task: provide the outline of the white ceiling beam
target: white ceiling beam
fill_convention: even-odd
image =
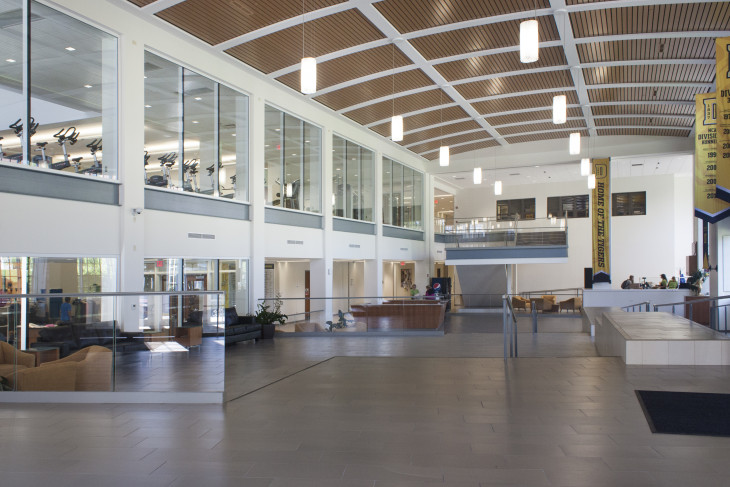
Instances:
[[[423,140],[404,145],[405,148],[410,148],[422,144],[436,141],[440,141],[444,139],[444,138],[448,138],[475,133],[481,132],[485,131],[481,128],[445,134],[435,137],[428,139]]]
[[[335,111],[341,114],[356,110],[364,107],[401,97],[433,90],[439,87],[432,85],[427,85],[427,86],[390,94],[379,98],[370,100]]]
[[[616,61],[610,61],[586,63],[582,63],[579,67],[583,68],[613,67],[616,66],[633,66],[656,65],[715,65],[716,61],[713,59],[651,59],[649,60],[638,60]]]
[[[140,8],[140,12],[141,11],[148,14],[153,15],[161,11],[176,5],[185,1],[186,0],[159,0]]]
[[[463,110],[475,120],[493,137],[502,145],[506,145],[506,143],[499,133],[489,124],[481,118],[479,114],[473,106],[466,101],[456,89],[449,85],[447,80],[432,66],[428,64],[427,60],[406,40],[397,43],[398,48],[437,85],[441,87],[453,101],[460,105]],[[374,8],[372,4],[362,6],[358,7],[362,14],[389,38],[394,39],[399,37],[400,33]]]
[[[718,0],[614,0],[610,2],[605,2],[581,4],[570,6],[567,8],[569,12],[600,10],[622,8],[661,5],[684,4],[692,4],[713,3]]]

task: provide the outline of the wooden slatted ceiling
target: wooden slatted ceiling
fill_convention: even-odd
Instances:
[[[267,74],[299,63],[303,53],[308,56],[319,56],[383,38],[383,34],[355,9],[342,12],[306,23],[304,50],[302,44],[302,24],[297,25],[231,48],[224,52]],[[387,65],[392,66],[392,59]]]
[[[714,38],[663,38],[661,39],[640,39],[604,42],[595,42],[576,45],[581,63],[614,61],[631,60],[664,59],[713,59],[715,55],[715,45]]]
[[[624,136],[628,135],[635,136],[658,136],[681,137],[688,137],[690,133],[690,129],[651,129],[653,128],[639,129],[632,128],[630,129],[598,129],[598,136]]]
[[[583,75],[587,85],[600,84],[643,83],[691,82],[702,83],[711,83],[715,77],[715,65],[692,65],[686,64],[678,65],[649,65],[600,67],[583,69]]]
[[[405,0],[385,0],[374,4],[375,8],[398,30],[403,33],[411,32],[468,20],[530,10],[550,7],[549,0]]]
[[[511,124],[531,121],[534,120],[552,120],[552,109],[546,110],[513,113],[511,114],[493,117],[485,117],[485,120],[491,125],[499,130],[499,127],[506,124]],[[581,109],[576,107],[567,109],[567,118],[579,117],[583,117],[583,113]]]
[[[407,132],[420,129],[420,128],[434,125],[444,121],[459,120],[469,118],[468,114],[459,106],[454,106],[446,108],[434,110],[412,116],[404,117],[404,130]],[[372,130],[384,136],[389,136],[391,130],[390,121],[372,127]]]
[[[472,144],[468,144],[460,146],[452,147],[450,149],[450,154],[453,155],[472,151],[487,148],[494,147],[499,145],[496,141],[492,140],[483,141]],[[428,156],[431,161],[438,158],[438,153],[436,153]]]
[[[572,76],[565,70],[551,72],[531,73],[485,80],[457,85],[454,87],[466,100],[481,98],[494,95],[519,92],[528,92],[533,89],[537,88],[541,89],[567,87],[573,86]]]
[[[131,3],[137,6],[142,7],[150,4],[156,1],[157,0],[129,0],[130,2]]]
[[[334,110],[339,110],[371,100],[388,96],[393,94],[394,81],[392,76],[386,76],[314,97],[317,101]],[[395,74],[395,83],[396,93],[432,85],[433,81],[418,68],[412,70]],[[450,103],[451,99],[445,95],[443,103]],[[399,98],[397,98],[395,104],[399,106]]]
[[[509,142],[510,144],[514,144],[526,142],[532,142],[544,140],[565,139],[565,146],[567,151],[568,146],[569,132],[547,132],[545,133],[527,135],[518,135],[505,137]],[[578,130],[582,137],[587,137],[588,134],[587,130]]]
[[[437,140],[415,145],[408,149],[418,154],[438,149],[442,144],[451,146],[452,145],[473,141],[480,141],[491,137],[486,131],[481,131],[452,137],[446,137],[442,140]]]
[[[695,111],[694,103],[692,104],[653,104],[631,105],[618,105],[598,106],[590,107],[594,116],[611,115],[655,114],[660,115],[694,115]]]
[[[668,87],[646,88],[622,88],[590,89],[590,86],[588,90],[590,102],[634,101],[694,101],[694,98],[697,93],[707,93],[707,89],[687,87]]]
[[[431,60],[456,55],[490,49],[501,48],[519,45],[519,28],[520,21],[516,20],[451,31],[416,38],[409,41],[426,59]],[[538,21],[539,25],[539,38],[542,42],[560,39],[553,17],[539,17]]]
[[[719,2],[683,4],[651,5],[575,12],[570,14],[570,19],[573,26],[573,33],[576,38],[597,36],[642,33],[699,31],[727,30],[730,23],[730,2]]]
[[[440,89],[436,89],[402,97],[397,99],[395,105],[396,114],[400,114],[423,110],[432,107],[441,105]],[[344,113],[345,115],[358,123],[365,125],[381,120],[390,119],[393,114],[393,103],[389,100]],[[406,123],[404,119],[404,130],[409,130],[405,125]],[[445,96],[442,103],[448,103]]]
[[[302,2],[294,2],[290,0],[250,0],[246,1],[216,0],[187,0],[160,12],[155,15],[210,44],[216,44],[284,20],[303,15]],[[346,0],[307,0],[304,6],[306,12],[310,12],[341,3]]]
[[[694,124],[694,119],[687,117],[658,117],[613,118],[601,118],[595,119],[595,124],[600,127],[617,126],[644,126],[648,128],[655,126],[661,126],[692,127]]]
[[[550,131],[558,129],[567,129],[572,128],[577,129],[581,129],[585,128],[585,123],[583,119],[578,120],[568,120],[566,123],[557,125],[552,123],[552,121],[540,123],[502,127],[498,129],[499,133],[504,136],[533,132],[544,131]]]
[[[578,104],[578,99],[575,91],[558,91],[550,93],[540,93],[529,95],[520,95],[512,97],[502,98],[474,103],[472,105],[479,113],[484,115],[524,109],[548,107],[552,107],[553,100],[553,96],[558,95],[566,95],[568,104]]]
[[[472,120],[456,123],[455,123],[441,127],[436,127],[411,133],[404,136],[403,145],[407,145],[426,140],[444,137],[446,138],[450,136],[450,134],[480,129],[483,130],[477,122]]]
[[[387,45],[341,57],[322,63],[318,63],[317,70],[317,88],[322,89],[369,75],[385,71],[385,67],[390,68],[394,65],[400,67],[411,64],[410,60],[398,49],[393,50],[391,45]],[[277,80],[297,90],[300,82],[300,71],[298,70],[278,78]],[[392,75],[387,75],[387,79],[392,79]]]
[[[493,55],[476,57],[452,62],[434,65],[435,69],[449,81],[507,72],[518,71],[526,69],[534,69],[551,66],[559,66],[566,65],[566,60],[562,48],[558,47],[548,47],[540,50],[538,62],[528,64],[520,62],[519,51],[515,51]]]

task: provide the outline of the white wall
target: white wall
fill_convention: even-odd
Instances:
[[[619,288],[622,281],[632,274],[638,279],[645,276],[650,280],[656,280],[661,273],[678,276],[679,268],[683,269],[692,241],[692,199],[691,176],[660,175],[656,176],[612,179],[612,192],[647,191],[647,214],[642,216],[611,217],[611,262],[612,288]],[[563,264],[525,264],[517,266],[517,290],[522,291],[582,287],[584,267],[592,267],[592,234],[590,218],[568,219],[568,262]],[[457,194],[455,200],[456,216],[460,218],[490,216],[496,215],[496,199],[536,198],[536,218],[545,218],[547,214],[547,197],[589,194],[585,181],[535,185],[504,185],[502,196],[495,197],[489,188],[464,190]],[[472,291],[463,289],[466,294]]]
[[[305,273],[309,268],[309,262],[303,261],[279,261],[275,263],[275,288],[282,298],[305,298]],[[283,300],[282,310],[284,314],[293,315],[299,314],[304,312],[304,299]],[[303,319],[303,315],[297,316],[290,316],[289,321],[295,321]],[[313,309],[317,304],[312,303]]]

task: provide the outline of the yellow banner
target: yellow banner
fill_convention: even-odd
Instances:
[[[728,216],[730,206],[716,196],[717,160],[716,140],[717,118],[717,105],[714,93],[696,95],[695,150],[694,200],[695,216],[710,223],[714,223]]]
[[[603,282],[610,283],[610,208],[611,195],[610,188],[610,159],[592,159],[592,171],[596,179],[596,184],[592,196],[592,214],[593,254],[592,258],[593,272],[593,282]]]
[[[716,39],[716,83],[717,105],[717,164],[716,197],[730,203],[730,37]]]

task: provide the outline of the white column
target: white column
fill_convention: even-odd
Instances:
[[[264,163],[265,151],[264,147],[265,133],[265,101],[259,96],[254,96],[250,98],[251,109],[250,107],[251,119],[249,125],[250,142],[249,147],[250,192],[251,244],[251,257],[249,273],[251,298],[250,303],[251,311],[255,311],[260,299],[265,298],[265,257],[266,253],[265,231],[265,187],[263,183],[265,178]]]
[[[119,71],[120,95],[118,103],[119,117],[118,170],[120,182],[122,183],[120,198],[121,208],[120,222],[121,228],[120,290],[127,292],[143,292],[144,280],[144,178],[144,44],[133,36],[124,34],[119,39]],[[116,302],[118,306],[117,313],[121,320],[121,325],[125,331],[136,331],[138,327],[139,314],[137,298],[120,299]],[[109,158],[109,151],[114,147],[111,140],[104,139],[104,150]]]

